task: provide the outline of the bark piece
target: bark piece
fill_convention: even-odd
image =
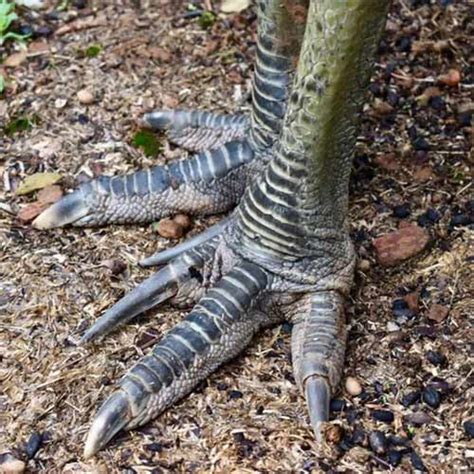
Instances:
[[[445,320],[449,313],[449,308],[439,304],[435,304],[431,306],[427,315],[428,319],[429,319],[438,323],[440,323]]]
[[[425,248],[429,241],[429,236],[425,230],[414,224],[410,224],[398,230],[382,236],[374,240],[374,245],[379,263],[385,266],[393,266],[412,257],[420,252]]]

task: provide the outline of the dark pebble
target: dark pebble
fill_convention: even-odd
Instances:
[[[32,35],[33,33],[33,28],[29,25],[21,25],[18,29],[18,33],[22,35],[28,36],[28,37]]]
[[[163,451],[163,445],[159,443],[155,442],[154,442],[144,446],[146,450],[153,452],[157,452],[159,453]]]
[[[72,4],[75,8],[80,9],[84,9],[87,5],[87,0],[73,0]]]
[[[411,461],[413,468],[417,470],[426,471],[426,468],[423,463],[419,455],[414,451],[413,450],[410,454]]]
[[[420,411],[418,412],[412,413],[405,416],[405,419],[407,422],[417,426],[420,426],[431,423],[432,419],[431,416],[424,412]]]
[[[395,446],[408,446],[410,442],[407,438],[400,436],[393,435],[395,436],[391,436],[389,440],[390,444],[394,445]]]
[[[384,433],[376,430],[369,434],[369,443],[371,448],[375,453],[379,454],[383,454],[386,452],[387,448],[387,439]]]
[[[25,452],[28,458],[28,459],[32,459],[41,447],[43,441],[43,437],[42,434],[36,432],[32,434],[28,440],[25,445]]]
[[[471,438],[474,438],[474,422],[473,420],[469,420],[465,422],[464,423],[463,425],[465,433]]]
[[[264,409],[265,408],[261,405],[259,405],[256,409],[256,413],[257,415],[261,415],[263,413]]]
[[[464,112],[457,115],[457,117],[458,123],[463,127],[467,127],[471,126],[472,117],[472,113],[470,112]]]
[[[349,424],[353,424],[358,418],[359,417],[359,413],[354,409],[352,409],[348,411],[347,416],[347,420]]]
[[[437,337],[438,331],[436,327],[432,326],[417,326],[414,330],[415,333],[422,337],[426,337],[434,339]]]
[[[419,401],[421,397],[421,394],[419,390],[417,390],[408,393],[402,397],[401,402],[404,407],[407,407]]]
[[[430,146],[427,140],[423,137],[416,137],[412,142],[413,148],[416,150],[428,151],[430,148]]]
[[[425,212],[418,217],[417,221],[419,225],[424,227],[429,226],[439,221],[441,217],[440,213],[437,210],[430,208]]]
[[[442,97],[438,96],[433,96],[435,97],[431,97],[429,101],[429,106],[438,111],[440,111],[444,109],[445,105],[445,103]]]
[[[231,390],[229,394],[229,397],[232,399],[239,399],[243,397],[243,395],[241,391],[235,390]]]
[[[470,224],[472,223],[472,219],[466,214],[457,214],[451,218],[450,225],[453,227],[461,226],[465,226]]]
[[[408,36],[404,36],[398,39],[398,49],[402,52],[410,52],[411,50],[411,38]]]
[[[284,322],[281,327],[281,330],[283,334],[291,334],[293,326],[293,324],[289,322]]]
[[[399,451],[394,450],[390,450],[387,454],[387,460],[390,465],[394,467],[398,466],[402,459],[402,453]]]
[[[353,433],[352,436],[351,441],[354,445],[358,445],[363,447],[367,447],[368,445],[368,439],[367,434],[364,430],[360,428],[356,428]]]
[[[432,387],[428,387],[423,390],[422,397],[423,401],[428,405],[433,408],[438,408],[441,402],[441,396],[439,392],[435,389]]]
[[[34,37],[39,38],[45,37],[49,37],[53,32],[53,30],[47,26],[40,26],[34,30]]]
[[[227,384],[223,382],[219,382],[216,387],[220,391],[224,391],[228,389],[229,388]]]
[[[344,411],[346,407],[346,403],[344,400],[338,399],[332,399],[330,403],[330,410],[333,412],[339,412]]]
[[[393,215],[398,218],[405,218],[410,216],[411,212],[410,208],[408,204],[402,204],[393,207]]]
[[[394,415],[391,411],[385,410],[373,410],[372,412],[372,416],[375,420],[388,423],[392,423],[394,420]]]
[[[430,350],[428,351],[427,351],[425,355],[427,360],[432,364],[436,366],[440,366],[445,364],[447,360],[445,356],[439,352]]]
[[[79,114],[77,119],[80,124],[83,125],[87,124],[89,122],[89,118],[84,114]]]
[[[451,388],[448,382],[445,380],[438,377],[433,377],[429,383],[429,386],[439,391],[443,394],[450,392]]]
[[[392,312],[398,321],[402,323],[415,317],[415,313],[410,309],[407,303],[404,299],[395,299],[392,304]]]

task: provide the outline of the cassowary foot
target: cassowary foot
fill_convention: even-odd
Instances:
[[[34,220],[33,226],[40,229],[47,229],[66,225],[81,226],[95,226],[114,224],[147,223],[180,212],[203,215],[225,212],[234,206],[242,195],[246,185],[249,165],[254,157],[254,151],[244,136],[248,126],[247,120],[244,116],[214,114],[198,111],[158,111],[144,115],[143,122],[152,128],[166,131],[172,140],[190,149],[201,150],[207,145],[207,150],[200,151],[189,158],[122,176],[109,177],[103,176],[86,183],[47,209]]]
[[[343,298],[338,291],[328,289],[304,291],[298,286],[244,258],[228,244],[235,229],[235,219],[231,218],[219,229],[219,233],[181,252],[177,251],[172,259],[157,257],[160,263],[168,262],[155,275],[145,281],[105,313],[82,338],[83,342],[90,341],[106,334],[118,325],[130,320],[136,315],[167,300],[180,303],[199,301],[186,318],[167,333],[161,341],[124,376],[118,388],[105,402],[94,419],[87,438],[84,455],[90,457],[105,446],[117,432],[143,425],[157,416],[184,396],[221,365],[243,351],[260,329],[287,320],[293,321],[294,327],[292,339],[293,361],[296,380],[306,398],[311,421],[316,437],[320,440],[322,423],[328,420],[330,399],[339,382],[344,357],[345,333]]]

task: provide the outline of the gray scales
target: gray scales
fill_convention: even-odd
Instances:
[[[41,230],[65,225],[92,226],[113,223],[146,223],[181,211],[201,215],[227,211],[238,204],[229,217],[189,241],[142,261],[142,265],[159,265],[163,267],[103,314],[82,338],[82,343],[97,339],[146,310],[164,302],[195,304],[191,312],[127,373],[94,418],[86,442],[84,456],[93,456],[118,432],[145,424],[192,390],[201,381],[221,365],[241,352],[260,329],[287,320],[293,322],[292,351],[295,379],[305,397],[315,437],[321,440],[323,423],[328,420],[330,398],[338,386],[343,367],[346,337],[344,303],[353,281],[355,254],[347,232],[348,186],[359,113],[388,8],[388,0],[301,0],[290,2],[263,0],[258,2],[258,34],[250,118],[195,111],[158,111],[144,116],[144,122],[153,129],[166,130],[171,140],[197,153],[190,158],[124,176],[100,178],[85,184],[42,213],[33,224]]]

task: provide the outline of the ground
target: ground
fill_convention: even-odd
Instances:
[[[131,144],[137,118],[145,111],[161,107],[195,107],[223,111],[247,110],[256,23],[253,8],[219,19],[206,30],[199,23],[199,10],[212,2],[196,3],[197,14],[181,3],[162,0],[142,9],[139,2],[73,1],[61,12],[53,6],[36,14],[22,12],[22,24],[37,33],[19,64],[2,68],[9,81],[0,102],[0,125],[5,132],[0,143],[0,256],[0,450],[26,462],[30,472],[379,472],[394,469],[404,473],[422,467],[431,472],[467,472],[473,469],[472,418],[472,364],[469,360],[469,317],[474,311],[472,201],[471,113],[473,108],[468,59],[472,32],[467,1],[395,0],[393,4],[364,112],[351,189],[350,227],[359,255],[356,283],[348,307],[349,339],[345,375],[355,377],[364,389],[357,398],[341,388],[334,405],[332,442],[318,453],[308,422],[305,405],[292,378],[289,325],[264,331],[239,358],[222,368],[184,400],[141,429],[119,435],[91,461],[81,459],[85,435],[96,408],[126,369],[186,313],[165,305],[93,345],[77,347],[78,338],[104,310],[152,272],[137,267],[137,260],[177,242],[160,237],[152,225],[90,229],[68,228],[39,232],[17,215],[36,195],[17,196],[14,192],[26,176],[41,171],[60,172],[63,190],[102,172],[117,174],[181,156],[160,136],[164,148],[158,158],[149,158]],[[429,246],[407,261],[388,268],[378,262],[373,240],[409,222],[416,223],[429,234]],[[188,238],[220,218],[194,219]],[[19,51],[7,43],[0,52],[6,58]],[[15,130],[18,118],[28,118],[33,126]],[[86,89],[94,96],[85,100],[81,104],[77,92]]]

